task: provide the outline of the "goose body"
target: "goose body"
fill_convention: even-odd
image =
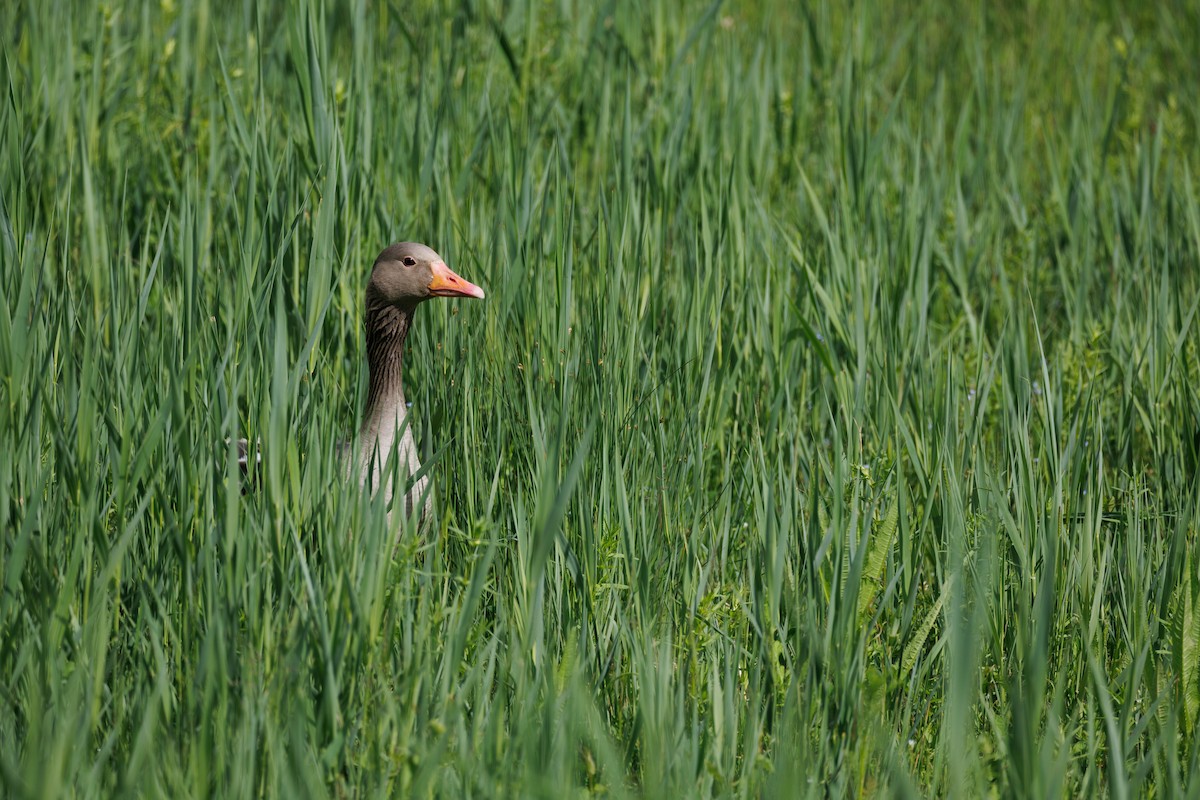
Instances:
[[[401,242],[384,249],[374,263],[365,298],[365,320],[369,385],[367,402],[354,453],[358,462],[347,464],[348,479],[357,479],[367,491],[376,492],[391,454],[395,450],[401,477],[411,479],[420,469],[402,383],[404,345],[417,304],[432,297],[484,297],[484,290],[455,274],[434,250],[420,243]],[[420,516],[428,517],[432,505],[427,476],[422,476],[408,489],[404,504],[405,517],[412,516],[420,503]],[[395,482],[388,482],[386,502],[395,510],[392,494]]]
[[[483,299],[484,290],[455,274],[435,251],[421,243],[399,242],[384,249],[375,260],[365,294],[366,357],[369,371],[368,394],[361,425],[355,441],[340,447],[348,481],[356,481],[369,493],[385,488],[390,520],[401,507],[406,518],[416,514],[425,519],[431,514],[432,498],[427,474],[412,482],[400,507],[393,495],[396,486],[405,487],[421,469],[402,382],[404,346],[417,305],[433,297],[462,297]],[[256,466],[261,457],[239,440],[239,461],[244,472]],[[396,480],[388,480],[387,466],[394,452],[397,462]]]
[[[416,422],[415,418],[410,421],[408,404],[402,401],[395,414],[379,413],[364,418],[362,425],[354,440],[339,442],[338,453],[347,480],[359,483],[367,491],[373,493],[384,487],[386,491],[385,503],[391,508],[396,483],[391,480],[388,463],[392,453],[396,453],[399,486],[402,487],[421,470],[416,441],[413,432]],[[420,518],[427,518],[432,510],[432,494],[428,475],[423,475],[411,483],[405,496],[403,509],[405,517],[413,516],[414,507],[420,504]]]

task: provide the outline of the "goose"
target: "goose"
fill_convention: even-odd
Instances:
[[[407,420],[408,408],[402,383],[402,365],[405,342],[417,305],[433,297],[484,299],[484,290],[456,274],[432,248],[416,242],[397,242],[384,249],[375,260],[365,293],[366,356],[369,374],[368,391],[361,425],[355,442],[343,443],[338,448],[347,480],[356,481],[371,494],[378,490],[385,468],[395,448],[400,477],[411,479],[421,471],[411,425]],[[419,512],[419,521],[430,517],[432,504],[428,474],[415,479],[404,497],[404,516],[408,518]],[[261,454],[243,439],[238,441],[239,463],[244,474],[261,462]],[[393,503],[393,481],[387,481],[385,503],[390,507],[389,522],[399,506]]]

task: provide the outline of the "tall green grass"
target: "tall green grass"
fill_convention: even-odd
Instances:
[[[22,0],[0,9],[0,582],[0,779],[6,796],[847,796],[1177,796],[1198,786],[1200,702],[1200,199],[1199,13],[1193,3],[855,4],[610,2],[246,3],[170,0],[102,4]],[[484,303],[432,302],[419,309],[404,375],[437,489],[435,524],[392,545],[382,509],[340,479],[333,443],[356,426],[365,392],[361,296],[372,257],[394,239],[424,240],[489,294]],[[231,437],[263,440],[263,487],[244,496]]]

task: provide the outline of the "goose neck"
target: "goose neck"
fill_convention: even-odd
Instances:
[[[412,311],[389,305],[376,305],[368,304],[366,323],[366,336],[369,383],[368,397],[365,412],[365,421],[382,416],[402,414],[405,406],[402,382],[402,368],[404,345],[412,320]]]

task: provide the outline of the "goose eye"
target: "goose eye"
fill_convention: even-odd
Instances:
[[[415,266],[416,262],[414,258],[410,257],[403,257],[403,265],[410,267]]]

